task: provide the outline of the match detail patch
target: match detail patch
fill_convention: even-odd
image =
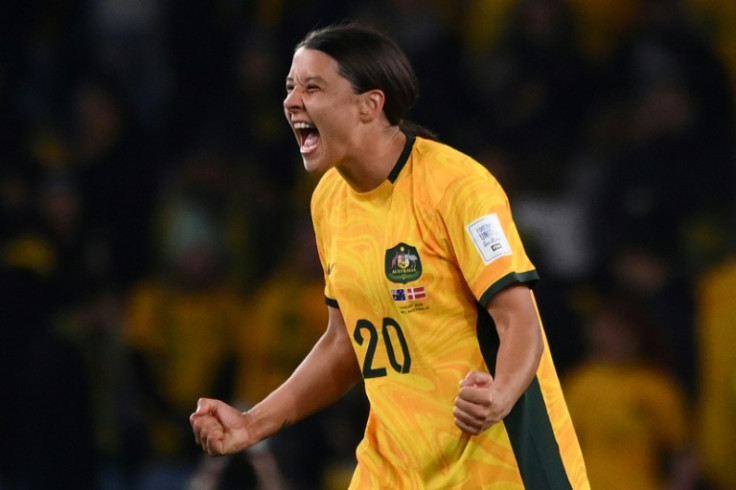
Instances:
[[[420,287],[401,288],[391,289],[391,294],[394,301],[399,302],[413,301],[426,298],[427,294],[424,286],[418,286]]]
[[[512,251],[504,232],[497,214],[493,213],[482,217],[470,224],[465,226],[483,260],[486,266],[501,256],[511,255]]]

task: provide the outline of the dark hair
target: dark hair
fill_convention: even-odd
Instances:
[[[369,27],[355,23],[346,23],[333,25],[311,31],[296,47],[321,51],[337,61],[340,74],[350,81],[356,93],[363,93],[370,90],[379,89],[384,92],[385,101],[383,110],[390,124],[397,125],[408,135],[415,135],[437,139],[431,131],[404,119],[418,98],[419,94],[419,84],[415,73],[408,59],[397,43],[383,34]]]

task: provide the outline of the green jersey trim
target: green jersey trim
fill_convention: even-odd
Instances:
[[[544,490],[560,490],[572,488],[563,463],[561,454],[537,376],[514,406],[503,422],[509,438],[525,488]],[[495,366],[500,343],[494,321],[486,309],[477,303],[478,312],[477,335],[482,355],[490,374],[495,376]]]
[[[336,299],[328,298],[330,297],[325,296],[325,304],[332,307],[339,309],[339,305]]]
[[[557,490],[573,489],[565,469],[559,448],[544,400],[538,378],[536,376],[530,385],[504,420],[504,425],[508,434],[525,488]]]
[[[510,273],[500,279],[490,286],[481,296],[479,301],[482,306],[487,307],[493,297],[502,290],[514,284],[526,284],[531,288],[538,282],[539,276],[536,270],[519,273],[515,272]]]
[[[396,180],[401,171],[405,165],[408,161],[410,155],[413,148],[414,143],[416,139],[414,136],[407,136],[407,138],[403,149],[395,165],[388,176],[388,180],[393,184]]]

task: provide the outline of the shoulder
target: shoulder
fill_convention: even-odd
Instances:
[[[437,182],[444,188],[457,182],[469,182],[473,181],[491,183],[498,185],[497,181],[490,171],[471,156],[449,145],[440,142],[418,138],[413,152],[415,173]]]
[[[664,394],[669,394],[675,397],[681,397],[683,389],[679,382],[673,373],[664,367],[643,364],[640,368],[639,373],[640,384],[644,387],[646,392],[650,394],[655,394],[654,398],[664,398]]]
[[[497,196],[505,200],[506,196],[500,184],[490,171],[471,156],[449,145],[426,139],[418,138],[412,154],[413,159],[412,170],[415,182],[425,189],[427,193],[433,195],[435,202],[470,198],[484,196]]]
[[[413,156],[421,161],[426,161],[430,162],[437,167],[449,172],[458,172],[463,173],[472,172],[489,173],[486,169],[471,156],[454,147],[444,143],[419,137],[417,137],[413,149]]]

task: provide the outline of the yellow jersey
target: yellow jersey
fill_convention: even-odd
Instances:
[[[322,301],[324,287],[320,276],[313,278],[286,267],[281,267],[256,293],[244,310],[249,324],[241,329],[238,343],[242,352],[238,377],[238,397],[250,407],[264,398],[286,380],[308,353],[324,331],[328,321],[327,311]]]
[[[201,291],[187,291],[179,290],[165,283],[151,280],[141,284],[132,291],[124,332],[126,345],[136,351],[142,353],[162,397],[182,414],[190,412],[200,396],[214,396],[218,378],[225,362],[238,357],[235,340],[239,331],[244,324],[243,305],[239,294],[228,287],[216,287]],[[176,456],[188,451],[181,438],[181,420],[164,417],[156,411],[148,410],[145,414],[145,421],[149,429],[154,448],[162,455]]]
[[[686,401],[682,389],[670,374],[642,364],[617,364],[590,360],[581,364],[570,372],[564,384],[567,402],[585,455],[589,477],[595,490],[653,490],[664,488],[667,476],[662,470],[663,455],[681,453],[687,445]]]
[[[365,435],[356,452],[358,463],[350,488],[432,489],[465,488],[588,488],[584,464],[548,348],[544,352],[536,377],[507,418],[476,437],[462,432],[454,423],[453,409],[460,382],[472,369],[494,372],[498,336],[486,307],[493,295],[512,284],[534,284],[538,272],[527,257],[511,215],[509,203],[500,185],[485,168],[469,157],[439,142],[410,137],[388,180],[367,193],[356,193],[333,168],[321,178],[312,198],[312,212],[320,258],[324,267],[326,303],[341,310],[360,366],[371,407]]]
[[[734,347],[736,343],[736,309],[734,305],[734,291],[736,287],[736,258],[730,257],[704,274],[699,280],[697,286],[697,327],[699,358],[699,376],[700,394],[698,402],[698,419],[696,436],[703,473],[717,488],[736,489],[736,466],[734,462],[734,449],[736,445],[736,351]]]

